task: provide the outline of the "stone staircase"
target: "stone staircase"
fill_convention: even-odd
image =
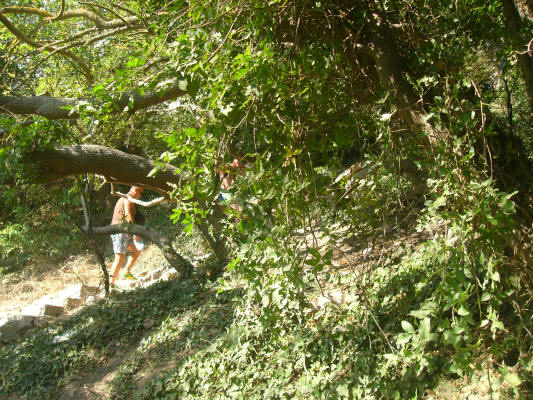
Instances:
[[[48,325],[58,319],[67,318],[74,312],[87,305],[91,305],[105,298],[105,291],[98,287],[91,287],[80,284],[70,286],[58,293],[41,297],[28,306],[22,307],[15,307],[0,318],[0,345],[16,342],[37,329]],[[136,280],[118,279],[115,284],[121,290],[130,290],[147,287],[157,282],[174,279],[178,275],[176,271],[169,267],[161,267],[154,270],[139,272]]]

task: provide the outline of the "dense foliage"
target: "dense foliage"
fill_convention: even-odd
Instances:
[[[430,394],[440,379],[487,377],[502,395],[527,398],[533,391],[531,296],[533,286],[531,221],[533,143],[531,134],[533,86],[530,40],[533,12],[530,1],[340,1],[172,1],[78,2],[73,0],[52,7],[47,1],[10,2],[0,9],[1,99],[40,95],[84,99],[69,106],[69,117],[56,121],[43,111],[21,112],[14,106],[0,116],[3,191],[0,197],[0,273],[7,273],[26,263],[28,251],[43,252],[32,243],[45,240],[34,225],[51,229],[68,217],[79,226],[83,217],[78,198],[84,184],[80,177],[55,191],[52,200],[39,192],[34,155],[61,145],[98,144],[156,160],[160,169],[172,164],[185,178],[171,190],[176,206],[169,217],[190,235],[201,233],[214,250],[213,237],[229,245],[229,259],[216,283],[196,282],[138,294],[135,316],[102,304],[72,321],[0,350],[4,392],[15,395],[55,395],[55,377],[71,378],[86,356],[95,366],[108,341],[127,336],[139,349],[125,361],[110,390],[118,398],[415,398]],[[246,163],[232,190],[242,212],[228,207],[219,215],[217,169],[225,168],[234,157]],[[175,362],[167,372],[136,388],[134,384],[146,361],[159,357]],[[89,329],[58,345],[49,342],[63,331],[80,330],[90,322],[100,330]],[[76,237],[65,233],[64,242],[53,242],[57,252],[71,246]],[[141,340],[145,318],[161,322]],[[136,97],[156,92],[150,104],[142,109]],[[27,366],[36,358],[47,360],[38,374]],[[179,95],[158,102],[175,81]],[[137,308],[143,301],[161,305],[160,311]],[[104,198],[93,204],[96,218],[106,207]],[[42,213],[44,204],[53,209],[54,221]],[[49,13],[45,16],[23,7],[31,5]],[[341,238],[351,243],[350,251],[338,244]],[[330,299],[340,290],[343,300]],[[120,327],[105,321],[121,319]],[[125,108],[119,95],[127,93]]]

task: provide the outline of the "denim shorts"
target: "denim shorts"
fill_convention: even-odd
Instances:
[[[221,191],[219,194],[219,200],[221,204],[225,205],[229,205],[231,202],[233,196],[231,192],[227,191]]]
[[[132,242],[132,234],[119,233],[117,234],[110,235],[112,240],[113,246],[113,250],[115,254],[125,254],[128,247]]]

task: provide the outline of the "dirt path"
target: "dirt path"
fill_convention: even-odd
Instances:
[[[109,393],[106,386],[111,383],[124,361],[128,359],[131,353],[135,351],[137,343],[126,348],[120,348],[116,355],[108,360],[104,364],[97,367],[88,372],[82,373],[65,386],[58,396],[59,399],[66,400],[89,400],[106,399],[110,397]]]
[[[9,314],[14,313],[31,304],[36,300],[46,295],[52,295],[61,291],[71,285],[82,283],[87,286],[99,286],[102,274],[94,256],[86,254],[71,257],[63,263],[59,265],[50,264],[49,262],[41,262],[28,267],[22,272],[15,275],[8,275],[2,279],[0,289],[0,314]]]
[[[97,287],[102,284],[102,271],[94,256],[90,254],[84,254],[71,257],[61,264],[55,265],[48,262],[40,262],[26,268],[21,272],[3,277],[0,282],[0,316],[14,314],[18,312],[23,308],[30,305],[36,300],[48,295],[52,296],[72,285],[81,284],[86,286]],[[157,257],[158,249],[154,246],[150,246],[146,251],[142,252],[134,269],[138,271],[143,270],[143,265],[152,258]],[[108,259],[108,268],[110,263]]]

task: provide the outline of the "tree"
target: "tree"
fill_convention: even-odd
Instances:
[[[517,12],[518,1],[394,1],[187,1],[129,0],[120,4],[69,1],[53,9],[49,2],[0,8],[1,68],[5,77],[0,96],[2,140],[0,177],[17,185],[61,179],[76,174],[98,174],[113,182],[143,185],[177,202],[171,220],[198,227],[231,276],[238,275],[244,292],[240,319],[256,329],[259,340],[282,338],[296,326],[318,326],[316,347],[322,348],[322,328],[309,308],[305,291],[316,282],[317,294],[336,269],[331,260],[335,247],[319,252],[317,229],[334,237],[333,227],[343,226],[362,249],[399,242],[397,250],[383,253],[378,262],[354,266],[360,275],[351,284],[362,309],[342,311],[347,325],[366,319],[380,331],[361,367],[403,372],[398,393],[373,391],[377,397],[414,397],[417,389],[409,383],[442,372],[468,376],[484,338],[490,338],[492,349],[520,347],[529,325],[517,326],[512,340],[503,340],[513,322],[503,319],[512,307],[519,316],[533,291],[530,240],[533,143],[530,136],[531,106],[527,28],[530,22]],[[220,186],[214,171],[223,169],[234,156],[248,162],[233,188],[234,201],[243,205],[241,213],[221,208],[217,201]],[[96,234],[124,231],[152,237],[185,273],[190,269],[167,240],[139,226],[91,227]],[[328,332],[327,340],[348,345],[345,330]],[[338,379],[344,379],[355,365],[347,360]],[[385,275],[409,270],[386,281]],[[368,343],[359,342],[353,347],[364,348]],[[376,364],[375,348],[382,352]],[[366,294],[375,284],[380,290]]]
[[[35,76],[42,86],[55,67],[49,63],[55,58],[42,55],[62,56],[73,62],[74,74],[81,72],[88,84],[60,87],[56,95],[29,96],[15,85],[0,95],[0,105],[11,122],[18,115],[42,116],[48,120],[70,120],[74,124],[66,129],[101,130],[96,142],[106,142],[105,128],[111,129],[119,121],[125,124],[140,113],[152,112],[162,121],[165,117],[164,103],[180,98],[172,112],[192,127],[177,132],[167,120],[168,131],[161,136],[172,151],[163,156],[164,161],[183,161],[178,170],[188,170],[186,181],[176,174],[177,168],[170,164],[154,170],[155,163],[104,148],[90,147],[64,147],[41,149],[34,144],[26,147],[27,160],[40,162],[39,177],[50,180],[74,173],[94,172],[128,183],[140,183],[168,196],[176,184],[174,195],[189,199],[188,213],[203,214],[212,224],[201,228],[206,235],[215,227],[210,243],[221,246],[219,217],[211,200],[217,190],[211,172],[224,153],[271,153],[272,169],[308,154],[312,165],[325,163],[332,144],[356,159],[370,150],[383,160],[385,166],[410,183],[414,194],[419,197],[427,193],[426,182],[437,147],[446,147],[475,129],[485,130],[487,118],[478,84],[465,71],[466,43],[500,48],[478,33],[488,20],[491,34],[504,29],[497,17],[498,3],[480,6],[478,14],[460,18],[462,3],[421,1],[412,6],[407,2],[368,2],[362,0],[348,6],[342,0],[323,3],[273,2],[269,4],[228,2],[219,4],[176,2],[169,4],[133,2],[112,8],[96,2],[83,9],[63,1],[60,9],[49,11],[45,7],[7,6],[0,10],[6,47],[5,65],[20,64],[19,59],[29,60],[21,72]],[[515,49],[520,28],[508,2],[502,3]],[[464,34],[446,42],[442,40],[455,25],[457,17],[473,24]],[[477,112],[479,102],[483,121],[463,122],[465,116]],[[132,46],[132,55],[119,56],[125,43],[131,44],[130,35],[138,39]],[[127,160],[128,169],[115,170],[116,160]],[[37,29],[25,34],[27,23],[38,23]],[[390,135],[390,141],[383,140],[381,131]],[[519,154],[527,165],[527,154]],[[29,84],[25,91],[36,91]],[[64,97],[67,92],[80,95]],[[329,27],[324,37],[323,25]],[[68,82],[61,75],[58,82]],[[253,131],[253,141],[247,136]]]

